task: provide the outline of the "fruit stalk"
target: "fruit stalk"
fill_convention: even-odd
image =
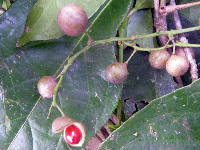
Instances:
[[[126,64],[128,64],[128,63],[132,57],[137,51],[135,48],[134,50],[128,59],[127,58]]]

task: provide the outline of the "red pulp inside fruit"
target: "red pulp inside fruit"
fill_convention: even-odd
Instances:
[[[78,144],[80,141],[82,136],[81,131],[78,127],[74,125],[71,125],[67,127],[64,132],[65,132],[65,137],[66,141],[70,144]]]

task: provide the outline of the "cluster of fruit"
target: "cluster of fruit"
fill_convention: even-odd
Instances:
[[[57,18],[57,23],[59,27],[62,31],[65,34],[69,36],[77,36],[84,32],[85,32],[87,26],[88,20],[87,15],[83,8],[78,5],[74,4],[70,4],[63,7],[58,11]],[[80,122],[76,122],[74,121],[70,118],[64,116],[62,117],[57,117],[52,124],[52,133],[56,133],[63,132],[63,137],[66,142],[67,143],[73,146],[80,147],[81,147],[85,140],[86,136],[86,130],[84,125]],[[114,84],[118,84],[123,82],[126,78],[128,74],[127,68],[127,64],[125,63],[114,62],[107,67],[106,72],[106,76],[108,81]],[[37,88],[40,94],[45,98],[52,98],[53,96],[53,92],[58,83],[57,79],[51,76],[47,76],[43,77],[38,81]]]
[[[52,133],[56,133],[63,132],[63,137],[67,144],[78,147],[81,147],[85,140],[86,136],[86,130],[84,125],[80,122],[76,122],[70,118],[66,117],[58,117],[57,120],[56,118],[52,124]],[[44,76],[38,81],[37,88],[40,94],[45,98],[52,98],[53,96],[53,92],[58,83],[57,79],[51,76]]]
[[[149,56],[148,59],[151,66],[157,69],[161,69],[166,68],[166,70],[170,75],[174,77],[178,77],[184,75],[187,71],[190,65],[188,59],[186,57],[184,50],[184,48],[180,47],[179,47],[175,50],[175,54],[170,55],[168,51],[165,49],[157,51],[152,51]],[[192,48],[189,48],[193,58],[194,60],[195,54]]]
[[[88,22],[87,14],[83,8],[78,5],[74,4],[70,4],[65,6],[60,9],[57,15],[57,22],[59,27],[63,32],[65,34],[69,36],[77,36],[86,31],[86,29]],[[162,69],[166,67],[167,72],[171,75],[175,77],[183,75],[186,73],[189,67],[189,63],[185,55],[183,48],[179,47],[176,51],[176,54],[170,55],[168,51],[164,49],[165,50],[154,51],[150,53],[149,57],[149,61],[151,66],[157,69]],[[52,127],[52,132],[55,133],[63,132],[63,137],[67,143],[73,146],[82,146],[85,140],[86,136],[86,130],[84,125],[80,122],[76,122],[69,118],[64,116],[58,118],[53,122]],[[109,65],[106,69],[105,74],[106,78],[110,83],[115,84],[119,84],[125,81],[128,74],[127,65],[126,61],[125,63],[114,62]],[[45,76],[38,81],[37,87],[39,92],[43,97],[48,98],[53,98],[53,92],[58,83],[57,79],[51,76]],[[193,50],[190,51],[194,54]]]
[[[62,31],[65,34],[69,36],[77,36],[84,32],[85,32],[88,23],[88,19],[87,14],[84,9],[80,6],[75,4],[70,4],[63,7],[58,11],[57,18],[57,23],[59,27]],[[70,118],[63,116],[64,117],[59,117],[53,121],[52,126],[52,133],[56,133],[63,132],[63,137],[67,144],[71,145],[72,146],[81,147],[83,144],[85,140],[86,136],[86,129],[84,125],[80,122],[76,122]],[[47,76],[43,77],[38,81],[37,88],[40,94],[45,98],[52,98],[53,96],[53,92],[58,83],[57,79],[51,76]]]

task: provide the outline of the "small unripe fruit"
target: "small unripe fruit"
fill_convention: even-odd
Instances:
[[[58,133],[63,131],[65,127],[71,124],[75,122],[70,118],[68,117],[59,117],[55,119],[52,124],[52,133]]]
[[[165,49],[157,51],[152,51],[149,56],[148,58],[150,65],[154,68],[158,69],[162,69],[166,67],[166,63],[167,61],[170,57],[170,56],[169,52]]]
[[[106,76],[107,80],[113,84],[119,84],[123,82],[124,82],[127,77],[128,74],[127,65],[128,64],[124,63],[115,62],[107,66],[106,71]]]
[[[184,50],[184,48],[182,47],[178,47],[175,51],[175,55],[179,56],[186,57]],[[195,58],[195,54],[193,49],[190,47],[189,48],[189,52],[191,53],[193,60]]]
[[[86,136],[86,129],[84,125],[80,122],[75,122],[65,128],[63,132],[63,138],[65,139],[66,143],[70,144],[72,146],[81,147],[83,144],[85,140]]]
[[[37,88],[40,94],[45,98],[49,98],[53,97],[53,92],[55,88],[56,87],[58,82],[57,79],[53,78],[55,77],[50,76],[46,76],[44,77],[43,77],[39,80],[37,84]]]
[[[57,18],[57,23],[59,27],[63,32],[65,34],[69,36],[77,36],[84,32],[85,32],[87,26],[88,20],[87,14],[84,9],[80,6],[76,4],[70,4],[63,7],[58,11]]]
[[[189,62],[185,57],[174,55],[173,54],[167,62],[166,65],[166,69],[169,74],[175,77],[181,76],[185,74],[187,71],[189,67]]]

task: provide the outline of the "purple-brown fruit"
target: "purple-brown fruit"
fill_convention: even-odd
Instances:
[[[158,69],[162,69],[166,67],[166,63],[167,61],[170,57],[170,55],[168,51],[164,49],[162,50],[156,51],[152,51],[149,56],[148,58],[150,65],[154,68]]]
[[[115,63],[113,63],[109,65],[108,66],[106,69],[106,77],[109,82],[113,84],[119,84],[123,82],[127,78],[128,72],[127,68],[127,64],[125,63],[113,62]]]
[[[55,88],[56,87],[58,82],[57,79],[53,78],[55,77],[49,76],[45,76],[43,77],[39,80],[37,84],[37,88],[40,94],[45,98],[49,98],[53,97],[53,92]]]
[[[181,76],[185,74],[187,71],[189,67],[189,61],[185,58],[187,57],[178,56],[176,55],[172,55],[168,61],[167,61],[166,65],[166,69],[169,74],[175,77]]]
[[[76,4],[70,4],[63,7],[58,11],[57,18],[57,23],[59,27],[62,31],[65,34],[69,36],[77,36],[84,32],[85,32],[87,26],[88,20],[87,14],[84,9],[80,6]]]

